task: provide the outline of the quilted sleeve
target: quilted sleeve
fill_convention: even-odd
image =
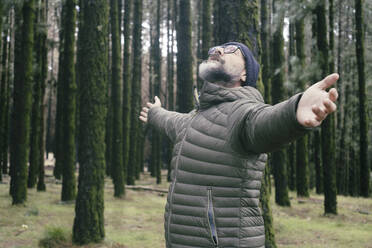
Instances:
[[[172,111],[165,110],[164,108],[160,107],[154,107],[149,109],[148,114],[148,123],[153,126],[159,131],[166,134],[171,140],[173,142],[174,142],[177,136],[178,131],[184,122],[188,119],[190,115],[187,113],[185,114]]]
[[[303,127],[297,120],[296,115],[297,105],[303,93],[299,93],[285,101],[272,106],[259,101],[251,102],[243,102],[237,103],[231,115],[232,122],[230,127],[232,131],[231,140],[233,149],[244,153],[248,152],[261,153],[271,152],[279,149],[284,145],[300,137],[310,130],[315,128]]]

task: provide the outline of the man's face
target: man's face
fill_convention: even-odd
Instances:
[[[210,49],[208,60],[202,62],[199,67],[199,76],[204,80],[210,82],[219,84],[226,87],[231,87],[241,80],[245,82],[245,60],[243,55],[240,49],[235,46],[229,45],[225,47],[219,46]]]

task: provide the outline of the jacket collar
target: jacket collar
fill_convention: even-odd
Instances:
[[[256,88],[249,86],[240,87],[228,88],[212,83],[205,81],[201,90],[199,98],[200,104],[200,109],[206,109],[212,106],[225,102],[233,102],[237,100],[244,99],[263,102],[262,96]]]

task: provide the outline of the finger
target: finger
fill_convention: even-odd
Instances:
[[[142,109],[145,113],[149,113],[148,112],[149,109],[147,107],[143,107]]]
[[[147,102],[147,104],[148,108],[152,108],[153,106],[153,104],[149,102]]]
[[[145,118],[141,116],[140,115],[139,119],[144,122],[147,123],[147,118]]]
[[[333,88],[328,92],[329,96],[329,99],[334,102],[336,101],[338,97],[338,93],[336,89],[334,88]]]
[[[323,103],[325,107],[327,112],[330,113],[334,112],[335,111],[337,107],[336,104],[335,104],[329,99],[325,99],[323,102]]]
[[[321,121],[314,120],[310,119],[308,119],[304,121],[305,125],[305,126],[310,127],[316,127],[320,125],[321,123]]]
[[[140,115],[146,118],[147,118],[148,114],[145,112],[141,111]]]
[[[326,77],[321,81],[317,83],[319,88],[323,89],[324,90],[330,87],[338,80],[339,76],[337,73],[332,73],[334,74],[329,75]]]
[[[326,116],[327,113],[323,110],[325,109],[323,109],[318,106],[313,106],[312,109],[313,113],[317,116],[314,118],[318,121],[322,121]]]

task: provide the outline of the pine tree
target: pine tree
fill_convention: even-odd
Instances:
[[[162,77],[161,68],[161,60],[160,37],[160,26],[161,18],[160,14],[161,4],[160,0],[157,0],[156,23],[156,33],[154,41],[154,49],[153,47],[154,55],[154,95],[159,97],[160,95],[161,81]],[[151,162],[151,166],[154,170],[157,184],[161,184],[161,138],[160,133],[153,129],[152,134],[152,145]]]
[[[287,150],[287,161],[288,161],[287,165],[288,171],[287,169],[288,181],[288,187],[289,189],[294,191],[296,188],[296,141],[292,141],[289,145],[286,150]],[[293,72],[292,59],[296,54],[295,41],[295,28],[294,21],[290,19],[289,28],[289,40],[288,57],[287,61],[288,67],[288,73],[290,76]],[[287,92],[287,96],[289,97],[295,93],[294,88],[295,87],[290,87]]]
[[[167,38],[168,36],[167,43],[167,99],[167,109],[171,111],[174,110],[174,55],[173,48],[174,40],[173,33],[174,29],[174,25],[172,13],[173,8],[171,0],[167,0]],[[169,139],[167,139],[167,181],[170,182],[171,180],[171,165],[173,145]]]
[[[63,105],[63,89],[64,89],[62,80],[63,64],[63,59],[64,51],[63,53],[64,45],[64,37],[65,37],[64,33],[65,19],[66,19],[65,14],[65,8],[62,7],[61,15],[59,24],[60,28],[59,37],[59,56],[58,60],[57,91],[57,105],[56,109],[55,132],[55,140],[54,144],[55,144],[54,150],[55,162],[55,166],[53,172],[53,174],[57,179],[61,179],[63,167],[63,112],[64,114]]]
[[[2,174],[8,174],[8,137],[9,129],[8,131],[9,113],[9,106],[10,86],[9,88],[10,81],[8,75],[10,68],[10,63],[8,62],[10,57],[10,42],[7,41],[8,35],[10,35],[10,28],[3,30],[4,34],[2,46],[2,56],[1,60],[2,68],[1,76],[0,97],[0,141],[0,171],[1,169],[0,176],[0,182]],[[8,20],[6,23],[10,24],[9,18],[6,19]]]
[[[262,81],[264,85],[265,91],[264,98],[266,103],[270,104],[271,102],[271,92],[270,71],[270,48],[269,44],[270,44],[269,38],[270,34],[268,28],[270,24],[269,22],[268,24],[268,14],[269,16],[267,5],[267,0],[261,0],[261,28],[260,33],[262,50],[261,59],[261,69]]]
[[[323,182],[323,173],[321,161],[321,145],[320,132],[319,130],[315,130],[312,136],[313,138],[313,151],[314,149],[313,155],[315,166],[316,189],[316,193],[321,195],[324,191]],[[313,40],[317,40],[318,33],[317,26],[317,22],[316,11],[314,8],[313,13],[314,11],[312,18],[312,38]],[[318,60],[318,48],[316,43],[313,43],[312,50],[312,58],[313,63],[318,63],[317,58]],[[314,77],[312,78],[314,82],[319,79],[317,73],[314,73]]]
[[[43,0],[39,2],[39,23],[43,26],[39,28],[38,36],[38,40],[37,42],[39,47],[38,49],[40,54],[38,57],[40,62],[38,63],[40,76],[40,104],[39,106],[40,110],[39,121],[38,119],[40,129],[39,142],[39,147],[38,151],[39,153],[38,176],[37,191],[46,191],[46,186],[44,180],[44,173],[45,175],[44,166],[45,140],[44,137],[44,122],[45,118],[44,115],[45,109],[44,100],[46,84],[47,74],[47,43],[47,29],[45,25],[47,22],[47,0]]]
[[[0,110],[4,111],[3,105],[5,105],[5,99],[3,91],[5,92],[5,82],[1,81],[0,82]],[[4,127],[3,112],[0,112],[0,137],[3,138]],[[3,171],[2,170],[3,167],[2,162],[2,153],[3,155],[2,147],[3,149],[1,142],[0,145],[0,183],[2,180],[2,175]],[[1,2],[0,5],[0,16],[2,17],[3,15],[3,2]],[[3,29],[2,26],[2,19],[1,17],[0,20],[0,34],[1,34]],[[2,70],[5,70],[5,66],[3,62],[2,65]],[[4,55],[4,51],[7,49],[3,47],[2,52]],[[1,49],[1,43],[2,41],[0,36],[0,38],[0,51]],[[3,44],[6,44],[6,40],[5,43]],[[5,55],[1,56],[4,57],[4,56]],[[4,86],[4,90],[3,88]]]
[[[257,59],[261,56],[261,49],[258,22],[259,24],[258,15],[258,0],[235,0],[231,1],[215,1],[214,6],[214,30],[215,44],[218,45],[231,41],[237,41],[247,45]],[[258,79],[257,86],[258,90],[265,96],[264,87],[262,81]]]
[[[337,214],[336,183],[335,154],[335,145],[333,128],[334,124],[334,115],[330,115],[323,121],[322,126],[321,142],[322,146],[322,157],[324,188],[324,194],[325,198],[324,201],[325,213]],[[323,77],[327,76],[329,69],[329,59],[327,37],[327,27],[325,9],[325,0],[320,0],[316,6],[317,26],[317,44],[319,51],[320,61],[320,65],[321,73]]]
[[[36,68],[34,72],[33,93],[32,107],[31,120],[30,145],[29,161],[28,176],[28,188],[34,188],[36,183],[37,179],[38,170],[41,158],[39,152],[40,144],[39,146],[40,137],[40,122],[39,124],[41,113],[40,114],[41,94],[41,62],[42,64],[40,41],[39,39],[38,28],[40,16],[40,7],[37,1],[36,8],[36,15],[34,27],[34,48],[36,57],[34,60],[36,63]]]
[[[108,30],[108,3],[104,0],[97,0],[93,1],[85,0],[81,0],[80,5],[81,22],[78,36],[80,44],[90,44],[88,45],[79,47],[78,57],[78,71],[79,91],[85,94],[79,94],[80,115],[79,138],[79,178],[78,191],[75,209],[75,216],[73,228],[73,242],[79,244],[85,244],[91,242],[98,242],[102,241],[105,235],[104,226],[104,190],[105,158],[104,154],[105,148],[104,140],[105,134],[105,122],[107,111],[107,93],[106,95],[107,83],[108,43],[107,44]]]
[[[346,123],[346,115],[342,115],[345,108],[344,102],[344,98],[349,96],[344,95],[343,76],[343,57],[342,55],[344,42],[343,41],[344,36],[343,15],[343,8],[340,6],[343,6],[343,0],[339,0],[338,5],[338,33],[337,56],[337,72],[340,76],[340,77],[337,83],[337,88],[339,93],[338,102],[337,120],[336,137],[338,137],[338,142],[336,147],[337,157],[336,161],[337,163],[336,168],[337,173],[336,177],[337,185],[337,193],[346,195],[347,189],[346,185],[348,181],[347,177],[349,168],[348,153],[346,150],[346,142],[345,144],[346,131],[345,127]]]
[[[15,51],[14,78],[13,109],[12,118],[11,141],[12,141],[10,155],[10,159],[12,171],[11,176],[11,187],[10,192],[13,199],[13,204],[21,204],[25,202],[27,198],[27,162],[29,151],[30,122],[32,87],[32,76],[33,72],[32,63],[33,59],[34,25],[34,0],[24,1],[22,7],[22,14],[20,13],[21,9],[19,6],[16,6],[16,18],[22,18],[22,28],[20,25],[21,21],[17,19],[17,29]]]
[[[131,103],[131,69],[130,46],[130,35],[131,31],[130,29],[130,25],[132,6],[132,0],[125,0],[124,5],[124,42],[123,75],[123,165],[124,175],[127,175],[129,158],[130,142],[131,132],[130,134]]]
[[[59,158],[63,160],[62,175],[62,188],[61,201],[67,201],[74,200],[76,196],[75,162],[76,158],[75,151],[75,126],[76,122],[75,118],[76,114],[76,93],[77,89],[75,75],[75,66],[74,62],[75,54],[75,38],[76,16],[76,0],[66,0],[63,6],[65,15],[64,30],[64,42],[61,78],[61,81],[63,85],[63,108],[63,126],[62,149],[63,158]]]
[[[370,174],[370,170],[368,162],[368,156],[367,152],[368,146],[368,123],[367,110],[366,87],[366,83],[364,67],[365,62],[364,55],[364,47],[363,14],[363,0],[355,0],[355,13],[356,35],[356,52],[358,75],[358,80],[359,116],[360,156],[360,188],[361,196],[365,197],[369,197]]]
[[[141,51],[142,47],[141,42],[142,11],[142,0],[134,0],[133,17],[133,38],[132,42],[133,51],[132,49],[133,58],[132,79],[131,110],[131,135],[130,144],[128,169],[127,178],[127,185],[134,185],[136,166],[139,166],[138,155],[139,150],[138,149],[139,136],[140,128],[138,116],[140,111],[141,87],[141,70],[142,72],[141,63]]]
[[[112,109],[113,115],[112,124],[112,143],[111,166],[112,176],[114,184],[114,197],[122,197],[125,193],[124,182],[124,178],[122,146],[122,139],[123,135],[122,130],[122,119],[121,96],[121,60],[120,37],[119,32],[118,9],[118,0],[110,0],[111,5],[110,8],[111,33],[112,51],[112,62],[111,91]]]
[[[260,206],[263,213],[265,232],[265,247],[272,248],[276,248],[275,237],[272,213],[270,205],[270,184],[271,186],[270,179],[270,172],[268,164],[268,162],[265,167],[264,175],[261,181],[262,185],[260,191]]]
[[[178,112],[186,113],[193,109],[193,63],[191,41],[192,41],[191,28],[191,10],[190,1],[186,0],[179,0],[179,17],[177,25],[177,47],[178,51],[177,56],[177,90],[176,107]]]
[[[284,100],[285,93],[284,90],[284,40],[283,36],[284,14],[284,10],[280,8],[279,12],[273,11],[278,14],[278,23],[275,31],[273,35],[272,46],[273,51],[272,70],[272,88],[271,95],[273,104],[276,104]],[[274,170],[275,188],[275,201],[278,205],[285,206],[290,206],[290,203],[288,195],[287,178],[286,158],[286,154],[284,149],[277,151],[272,154],[272,162]],[[282,1],[275,1],[275,5],[279,5]]]
[[[296,185],[297,191],[297,195],[307,197],[309,196],[309,184],[308,155],[307,143],[308,145],[308,136],[304,135],[296,141],[296,179],[297,181]],[[305,61],[306,57],[305,53],[304,34],[304,17],[300,17],[295,23],[296,33],[296,51],[301,71],[305,70]],[[301,91],[305,90],[305,83],[303,78],[296,79],[298,83],[298,87]]]

